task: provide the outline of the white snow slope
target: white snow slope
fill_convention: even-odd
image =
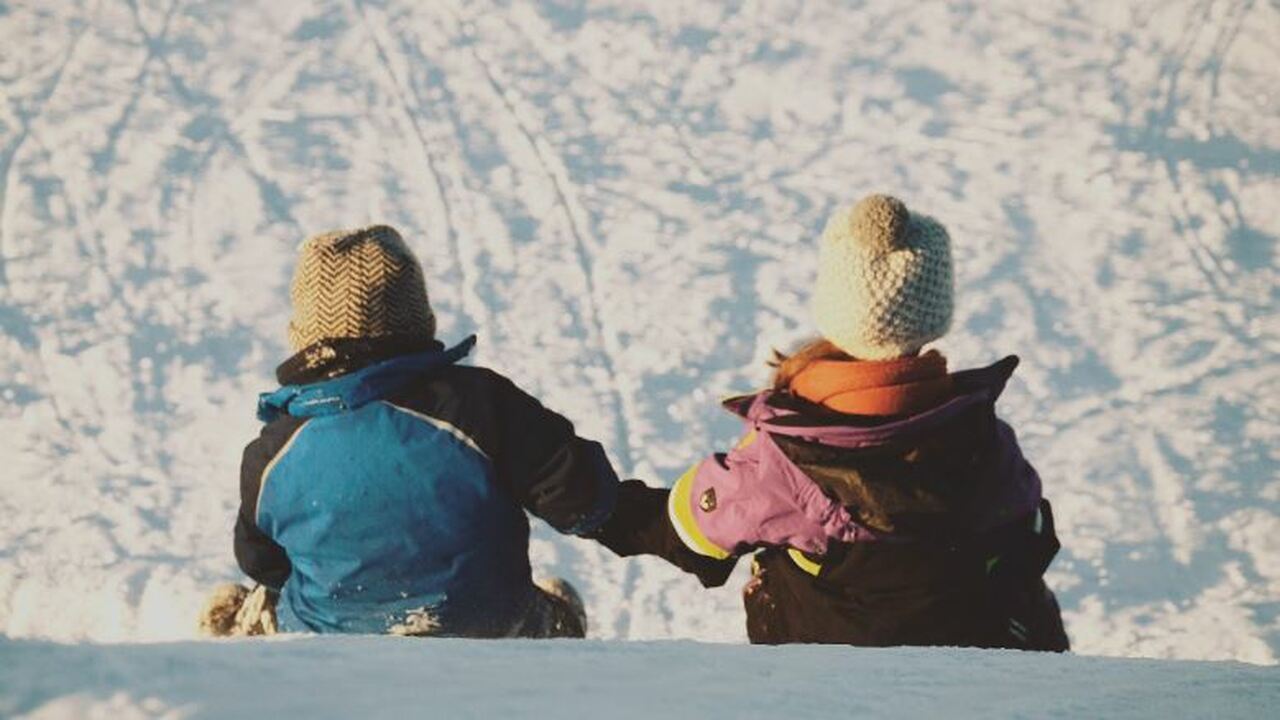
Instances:
[[[63,645],[38,641],[0,641],[0,663],[20,661],[0,676],[0,718],[89,720],[269,718],[522,718],[661,718],[1000,718],[1260,718],[1280,704],[1280,675],[1273,670],[1231,662],[1162,661],[1043,655],[1005,651],[906,649],[874,650],[824,646],[770,648],[678,642],[512,641],[421,640],[389,637],[313,637],[258,641],[186,642],[119,646]]]
[[[1051,573],[1077,651],[1088,654],[1276,662],[1280,649],[1280,277],[1280,6],[1273,0],[1014,2],[436,2],[0,1],[0,635],[61,641],[184,640],[208,585],[238,576],[229,548],[241,446],[256,433],[253,402],[286,352],[287,283],[297,242],[312,232],[379,221],[397,225],[424,260],[444,340],[479,333],[478,362],[504,372],[605,443],[622,473],[666,484],[696,458],[733,442],[737,424],[717,408],[716,397],[761,385],[768,351],[808,336],[816,236],[831,209],[871,191],[891,192],[950,225],[960,288],[956,327],[940,346],[960,368],[1018,353],[1025,361],[1001,404],[1055,501],[1064,549]],[[654,560],[619,561],[594,545],[537,529],[532,553],[538,572],[569,576],[583,589],[597,639],[745,640],[736,580],[714,593]],[[90,661],[97,651],[19,644],[6,648]]]

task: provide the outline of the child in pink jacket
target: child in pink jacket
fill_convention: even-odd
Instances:
[[[749,638],[756,643],[812,642],[863,645],[955,645],[1061,651],[1069,649],[1057,603],[1041,577],[1059,548],[1048,502],[1042,498],[1040,477],[1023,456],[1012,429],[997,417],[994,405],[1019,361],[1012,355],[986,368],[951,373],[941,353],[923,348],[947,333],[952,319],[953,285],[949,234],[941,224],[888,196],[871,196],[832,217],[822,237],[814,313],[822,337],[777,360],[773,388],[724,403],[745,422],[746,435],[734,450],[704,459],[677,481],[669,497],[669,518],[686,547],[709,558],[726,560],[758,549],[744,597]]]

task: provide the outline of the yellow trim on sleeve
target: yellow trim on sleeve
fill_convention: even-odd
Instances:
[[[810,559],[800,551],[794,548],[788,548],[787,553],[796,566],[805,572],[813,576],[818,576],[822,568],[821,564]]]
[[[752,430],[744,436],[735,447],[735,450],[742,450],[749,447],[750,445],[754,443],[757,438],[757,431]]]
[[[697,463],[676,481],[670,492],[668,504],[668,515],[677,534],[683,543],[692,551],[716,559],[724,559],[730,557],[731,553],[721,548],[708,539],[697,525],[692,508],[692,499],[693,481],[701,464]]]

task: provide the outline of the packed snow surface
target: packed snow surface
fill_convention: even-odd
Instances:
[[[822,646],[767,648],[682,642],[516,641],[423,640],[388,637],[309,638],[260,641],[186,642],[117,646],[0,639],[0,663],[21,662],[0,676],[0,716],[25,720],[177,718],[497,718],[804,718],[844,717],[873,718],[935,717],[943,707],[948,718],[1036,717],[1111,718],[1259,718],[1280,704],[1280,676],[1273,669],[1233,663],[1096,658],[971,650],[867,649]]]
[[[762,385],[769,351],[807,337],[817,235],[832,208],[872,191],[891,192],[950,226],[958,271],[957,323],[940,346],[958,368],[1017,353],[1024,361],[1002,403],[1056,506],[1064,549],[1050,574],[1077,651],[1088,654],[1276,662],[1280,647],[1280,276],[1280,8],[1274,0],[1018,2],[446,2],[0,1],[0,621],[3,699],[27,711],[57,693],[90,709],[151,702],[234,718],[258,695],[232,693],[230,667],[242,663],[266,684],[263,701],[289,707],[286,689],[348,669],[405,703],[437,695],[460,704],[479,687],[454,687],[447,655],[459,653],[524,689],[483,703],[545,703],[541,681],[603,706],[616,686],[587,679],[600,662],[642,679],[634,698],[669,704],[658,691],[669,671],[683,693],[748,694],[769,675],[793,683],[792,700],[839,697],[874,714],[876,700],[936,665],[943,673],[937,696],[974,712],[988,701],[1031,712],[1033,692],[1068,702],[1051,678],[1078,669],[1084,685],[1135,698],[1112,715],[1197,702],[1196,687],[1257,710],[1236,688],[1265,671],[975,654],[604,645],[421,645],[374,640],[66,647],[18,639],[121,641],[189,639],[207,587],[238,576],[229,546],[241,446],[257,432],[252,406],[286,352],[287,286],[296,244],[310,233],[382,221],[397,226],[424,260],[443,340],[479,333],[477,362],[504,372],[604,443],[622,474],[667,484],[700,455],[729,446],[738,429],[716,398]],[[596,639],[744,641],[738,577],[714,593],[656,561],[628,561],[539,527],[531,550],[538,573],[568,576],[583,590]],[[167,695],[166,680],[190,688],[208,665],[214,690]],[[370,704],[322,681],[305,693]],[[1097,714],[1087,698],[1055,707]],[[547,655],[546,675],[520,675]],[[276,660],[307,668],[278,676]],[[743,672],[710,676],[722,660]],[[998,691],[965,686],[999,677]],[[1026,666],[1033,691],[1012,677]]]

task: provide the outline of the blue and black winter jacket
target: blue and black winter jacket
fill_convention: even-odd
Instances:
[[[441,634],[483,637],[510,635],[532,600],[526,509],[564,533],[592,534],[611,516],[617,500],[618,480],[600,444],[577,437],[571,424],[492,370],[456,364],[475,344],[474,337],[447,351],[441,346],[353,364],[354,369],[329,379],[286,385],[259,398],[259,417],[267,424],[244,451],[235,546],[237,559],[248,576],[282,592],[278,612],[282,629],[295,631],[381,633],[414,617],[430,617]]]

